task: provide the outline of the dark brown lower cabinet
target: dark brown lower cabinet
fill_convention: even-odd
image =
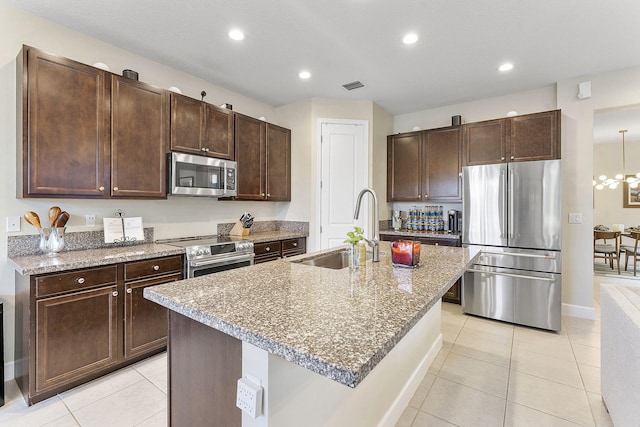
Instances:
[[[455,239],[417,236],[401,236],[381,233],[379,238],[383,241],[393,241],[401,238],[405,239],[409,239],[421,242],[422,244],[433,245],[450,246],[461,247],[461,242],[460,238]],[[461,304],[461,279],[458,279],[448,291],[442,297],[443,301],[457,304]]]
[[[271,261],[284,257],[289,257],[304,254],[306,253],[306,237],[299,237],[301,238],[296,238],[273,241],[258,243],[254,245],[254,250],[255,256],[254,263],[258,264],[259,263]]]
[[[182,255],[143,261],[149,264],[149,273],[142,272],[136,262],[30,276],[16,274],[15,345],[15,378],[29,405],[38,402],[165,349],[167,334],[167,309],[143,298],[144,287],[182,279]],[[135,280],[125,281],[127,266],[134,266],[133,271],[140,271]]]

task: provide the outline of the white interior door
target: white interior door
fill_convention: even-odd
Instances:
[[[369,195],[363,203],[358,222],[353,220],[356,198],[361,189],[367,187],[368,165],[368,123],[364,121],[352,121],[320,119],[321,137],[321,181],[320,238],[321,250],[342,245],[348,231],[352,230],[355,225],[369,224]],[[371,234],[365,229],[367,236]]]

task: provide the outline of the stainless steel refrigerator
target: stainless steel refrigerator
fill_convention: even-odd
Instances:
[[[463,167],[463,246],[478,247],[481,253],[477,261],[463,276],[462,289],[462,307],[464,312],[476,315],[534,327],[559,331],[561,325],[561,160],[548,160]]]

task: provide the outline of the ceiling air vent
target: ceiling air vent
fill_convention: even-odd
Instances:
[[[344,88],[351,91],[352,90],[364,87],[364,84],[359,81],[353,81],[355,82],[348,83],[343,85]]]

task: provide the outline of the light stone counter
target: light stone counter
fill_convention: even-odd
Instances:
[[[67,251],[62,251],[54,257],[49,257],[43,254],[18,256],[9,258],[16,271],[22,275],[32,275],[91,267],[167,256],[183,254],[185,249],[167,245],[150,243],[144,244],[107,248]]]
[[[333,270],[300,264],[293,261],[311,258],[319,254],[309,254],[144,289],[144,296],[178,313],[352,388],[357,386],[429,310],[472,263],[475,256],[465,248],[422,245],[421,266],[415,269],[391,267],[390,243],[381,242],[381,263],[369,261],[354,272],[349,269]]]

